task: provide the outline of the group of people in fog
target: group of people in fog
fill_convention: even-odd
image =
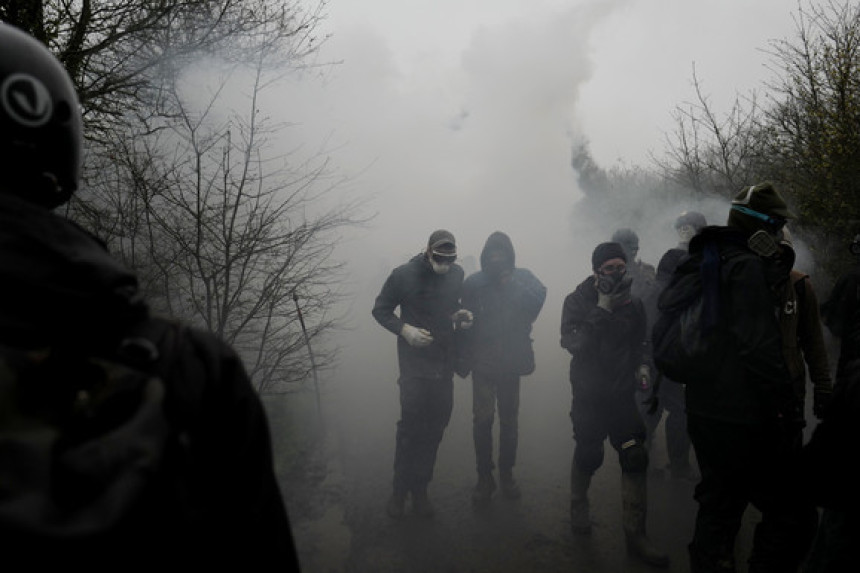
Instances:
[[[634,229],[622,228],[592,249],[591,272],[564,298],[560,323],[560,346],[570,354],[571,417],[574,445],[570,474],[570,523],[573,534],[588,535],[592,530],[589,495],[592,476],[603,465],[605,441],[615,450],[621,470],[622,524],[629,556],[659,568],[669,566],[669,558],[647,536],[649,449],[664,413],[669,477],[695,481],[696,520],[687,549],[692,572],[736,572],[735,541],[748,505],[761,511],[748,560],[750,572],[846,571],[846,544],[857,530],[853,513],[838,505],[847,499],[827,488],[848,489],[848,477],[823,475],[819,468],[847,469],[836,446],[852,439],[836,429],[851,427],[857,437],[855,382],[860,341],[860,272],[840,280],[821,318],[819,301],[808,275],[795,268],[795,249],[786,223],[795,217],[774,185],[767,182],[742,189],[732,200],[725,225],[709,225],[702,213],[684,212],[674,221],[679,242],[663,254],[656,268],[638,259],[639,239]],[[511,237],[497,230],[488,237],[480,255],[480,270],[466,277],[457,262],[456,238],[448,231],[436,230],[421,253],[391,272],[374,303],[373,317],[397,337],[401,415],[397,425],[393,489],[385,511],[393,518],[403,518],[409,499],[413,513],[427,517],[434,512],[428,493],[437,451],[452,412],[454,375],[472,378],[473,433],[477,474],[471,502],[478,507],[488,504],[498,487],[504,497],[518,499],[522,493],[513,473],[517,453],[520,379],[536,369],[530,330],[544,307],[547,289],[530,270],[517,266]],[[699,321],[709,340],[708,359],[686,370],[657,367],[652,342],[695,283],[700,302]],[[841,340],[837,384],[832,383],[823,323]],[[808,381],[812,388],[812,412],[820,422],[807,445],[803,441]],[[498,458],[494,464],[492,428],[496,410],[499,420]],[[830,399],[837,394],[845,397],[837,408]]]
[[[53,210],[69,201],[80,182],[84,129],[74,85],[59,61],[38,40],[0,22],[0,163],[5,177],[0,185],[0,274],[4,290],[0,318],[0,541],[9,562],[44,568],[84,566],[91,570],[112,570],[133,555],[137,568],[152,568],[166,562],[200,566],[256,565],[298,570],[296,550],[275,472],[266,413],[236,351],[215,335],[155,316],[142,296],[135,274],[109,255],[102,241]],[[622,527],[630,556],[657,567],[668,567],[669,559],[646,535],[649,454],[655,431],[664,413],[670,477],[696,480],[697,517],[688,548],[692,572],[735,572],[735,540],[749,504],[761,511],[748,561],[750,572],[840,572],[857,570],[854,548],[860,529],[855,450],[860,424],[860,266],[842,276],[822,306],[807,275],[795,268],[795,250],[786,223],[795,217],[773,184],[764,183],[741,189],[732,200],[725,225],[708,225],[701,214],[688,212],[677,218],[678,244],[666,252],[655,268],[638,260],[638,235],[624,228],[592,248],[591,271],[564,299],[560,320],[560,347],[570,354],[571,420],[575,442],[570,473],[570,525],[576,535],[592,532],[589,493],[592,476],[603,465],[606,439],[617,455],[622,475]],[[422,252],[390,273],[374,303],[373,317],[397,338],[401,411],[396,433],[393,486],[385,511],[393,517],[434,514],[428,492],[440,443],[453,411],[453,376],[470,377],[477,481],[471,496],[476,508],[490,503],[496,491],[513,500],[523,495],[515,476],[521,379],[536,370],[531,331],[544,306],[548,289],[531,271],[517,265],[513,243],[506,233],[492,232],[481,249],[480,270],[465,278],[453,233],[437,229]],[[691,284],[696,286],[699,329],[709,341],[702,362],[676,369],[657,349],[677,308],[689,305]],[[822,324],[839,340],[836,376],[832,379]],[[812,387],[811,410],[819,422],[805,443],[807,388]],[[499,413],[498,456],[494,456],[492,424]],[[860,234],[851,243],[851,254],[860,257]]]

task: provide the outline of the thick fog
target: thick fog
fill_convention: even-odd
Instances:
[[[434,228],[447,228],[457,236],[461,262],[471,271],[486,237],[497,229],[509,234],[515,245],[518,264],[531,269],[549,288],[547,303],[535,329],[540,343],[558,351],[556,334],[562,297],[589,273],[590,251],[620,226],[631,227],[640,234],[641,258],[655,267],[662,253],[677,242],[670,224],[683,209],[698,208],[714,223],[724,223],[727,206],[717,203],[698,205],[660,205],[630,189],[630,199],[608,210],[606,218],[578,208],[582,195],[571,162],[572,149],[584,141],[597,162],[607,169],[617,162],[646,162],[648,152],[662,149],[662,133],[672,129],[670,111],[693,96],[690,81],[694,62],[716,109],[727,109],[736,95],[758,86],[766,76],[766,41],[787,36],[791,30],[790,8],[776,0],[751,5],[741,1],[696,3],[627,1],[573,2],[482,1],[350,2],[332,1],[324,31],[332,33],[318,56],[319,67],[309,69],[269,98],[278,116],[295,123],[286,133],[290,144],[311,153],[321,149],[330,154],[333,168],[347,180],[338,191],[340,198],[367,198],[366,212],[376,214],[366,227],[346,231],[336,256],[347,262],[348,324],[352,329],[341,341],[344,364],[352,359],[353,333],[380,329],[369,317],[372,300],[390,270],[422,249]],[[387,349],[395,340],[384,338]]]
[[[531,269],[548,288],[546,304],[534,328],[537,371],[522,383],[520,465],[528,478],[523,488],[565,490],[572,445],[569,417],[568,354],[558,345],[562,298],[590,273],[590,251],[620,227],[631,227],[640,235],[640,259],[656,266],[661,255],[678,242],[671,223],[685,209],[701,210],[711,223],[724,224],[728,210],[723,202],[663,205],[634,189],[626,190],[627,199],[602,209],[583,209],[583,193],[571,164],[572,149],[584,142],[601,166],[645,162],[648,151],[659,151],[674,106],[692,98],[691,75],[694,63],[718,109],[728,108],[736,94],[756,86],[765,76],[766,40],[790,34],[790,7],[780,0],[749,2],[621,1],[449,1],[339,0],[329,4],[331,36],[313,67],[291,80],[283,91],[268,96],[284,118],[294,123],[287,136],[292,146],[311,154],[322,148],[344,180],[336,195],[345,199],[361,198],[374,218],[361,228],[345,230],[336,255],[346,262],[343,315],[345,328],[331,341],[340,347],[339,367],[323,376],[325,414],[347,455],[363,459],[349,491],[377,494],[375,510],[381,514],[390,486],[398,405],[395,339],[369,316],[374,298],[391,270],[424,248],[430,232],[443,227],[456,235],[461,264],[468,274],[477,270],[477,260],[487,236],[497,229],[510,235],[519,266]],[[455,409],[440,450],[431,496],[447,488],[466,499],[474,480],[470,381],[455,378]],[[618,466],[610,449],[605,466]],[[798,259],[807,258],[802,244]]]

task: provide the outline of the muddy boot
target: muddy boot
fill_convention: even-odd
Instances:
[[[391,518],[398,519],[404,516],[405,509],[406,491],[396,487],[388,501],[386,507],[386,512]]]
[[[646,536],[645,530],[647,511],[647,493],[645,472],[640,473],[622,473],[622,488],[623,526],[626,540],[627,552],[631,556],[655,567],[668,567],[669,559],[667,555],[657,550]]]
[[[428,518],[434,515],[434,509],[428,498],[426,486],[412,491],[412,512],[415,516]]]
[[[472,493],[472,501],[475,506],[485,506],[490,502],[492,495],[496,489],[496,483],[492,474],[488,472],[479,474],[477,483]]]
[[[500,479],[501,491],[504,497],[508,499],[519,499],[521,496],[521,491],[518,485],[514,479],[511,470],[504,470],[500,472]]]
[[[572,465],[571,472],[571,493],[570,510],[571,528],[574,533],[586,535],[591,533],[592,528],[591,523],[588,496],[588,491],[591,480],[591,475],[584,473]]]

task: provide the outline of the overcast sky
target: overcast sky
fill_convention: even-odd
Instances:
[[[335,166],[351,179],[345,191],[371,199],[368,209],[378,214],[370,226],[347,241],[340,254],[351,260],[353,283],[376,292],[390,269],[421,249],[432,229],[447,227],[457,236],[462,254],[478,255],[487,235],[498,229],[512,236],[520,264],[544,275],[551,290],[563,294],[590,271],[587,262],[594,245],[609,236],[583,235],[571,223],[579,193],[570,161],[573,142],[587,140],[595,159],[606,168],[619,162],[645,164],[648,152],[662,150],[662,133],[672,129],[671,113],[675,106],[693,98],[691,83],[693,66],[717,110],[728,108],[736,96],[758,87],[768,76],[768,40],[793,37],[795,2],[782,0],[331,0],[322,32],[331,33],[320,60],[342,62],[317,79],[304,77],[277,98],[286,118],[297,123],[290,136],[311,146],[325,138]],[[652,262],[671,245],[643,241],[643,254]]]

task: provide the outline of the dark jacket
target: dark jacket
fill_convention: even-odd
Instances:
[[[780,289],[779,312],[783,343],[783,349],[789,374],[794,386],[795,395],[802,409],[806,394],[806,365],[809,365],[809,377],[814,387],[814,392],[832,392],[832,386],[828,356],[824,341],[817,297],[809,277],[798,270],[791,270],[789,278]]]
[[[114,352],[122,333],[141,324],[152,325],[153,341],[167,364],[159,362],[158,373],[164,375],[164,411],[167,427],[167,449],[150,482],[135,496],[123,521],[98,534],[62,541],[28,537],[0,526],[0,547],[8,559],[15,560],[13,550],[25,555],[28,563],[48,566],[55,559],[64,567],[78,562],[93,570],[121,567],[147,567],[169,563],[195,566],[234,563],[252,556],[259,564],[280,563],[288,570],[297,570],[297,561],[288,519],[275,474],[266,412],[234,350],[211,334],[152,318],[137,288],[136,277],[108,254],[101,243],[68,220],[14,198],[0,195],[0,281],[5,296],[0,297],[0,344],[26,348],[51,348],[53,353]],[[68,390],[73,391],[82,380],[70,375]],[[122,487],[120,473],[104,487]]]
[[[714,343],[721,346],[723,359],[714,365],[713,375],[686,386],[687,413],[732,423],[764,423],[776,421],[779,416],[793,415],[793,393],[783,354],[780,327],[774,312],[774,298],[766,280],[761,259],[748,249],[745,234],[732,227],[708,226],[692,239],[689,248],[690,257],[681,264],[703,264],[703,285],[707,302],[709,291],[718,303],[718,322],[713,333]],[[713,245],[718,255],[709,264],[706,259],[707,245]]]
[[[679,246],[666,251],[658,263],[656,274],[656,279],[657,287],[660,291],[668,285],[675,270],[683,258],[688,255],[688,250]]]
[[[594,276],[589,276],[564,300],[561,325],[561,346],[571,352],[570,377],[573,394],[603,401],[629,399],[635,392],[637,367],[648,362],[649,350],[646,338],[646,315],[642,302],[634,296],[630,302],[609,312],[597,306],[598,296],[594,283]]]
[[[429,330],[433,337],[433,343],[426,347],[416,348],[409,345],[403,337],[397,336],[397,347],[400,373],[401,377],[452,378],[457,359],[457,351],[452,314],[461,307],[459,302],[464,273],[459,265],[453,264],[446,274],[439,275],[434,272],[426,256],[422,253],[393,270],[383,285],[372,310],[373,317],[385,328],[398,336],[404,323]],[[394,311],[399,307],[399,317]]]
[[[837,281],[828,299],[821,307],[821,312],[823,321],[833,335],[840,338],[840,351],[837,370],[837,378],[844,375],[845,365],[849,362],[860,358],[860,268],[855,268],[844,275]]]
[[[467,363],[469,368],[487,374],[505,373],[530,374],[535,368],[531,336],[532,325],[539,315],[546,298],[546,288],[529,270],[515,267],[515,252],[509,237],[502,232],[494,232],[487,240],[481,254],[481,270],[469,276],[464,282],[462,294],[462,306],[474,313],[474,325],[467,333]],[[492,250],[504,253],[504,264],[497,270],[510,273],[509,279],[503,282],[496,278],[496,270],[489,268],[488,255]]]
[[[856,439],[860,432],[860,360],[852,360],[845,363],[842,375],[834,386],[832,399],[823,419],[816,427],[809,441],[803,449],[803,472],[815,502],[819,505],[827,508],[851,512],[860,511],[860,490],[857,486],[859,477],[855,454],[856,448]]]

